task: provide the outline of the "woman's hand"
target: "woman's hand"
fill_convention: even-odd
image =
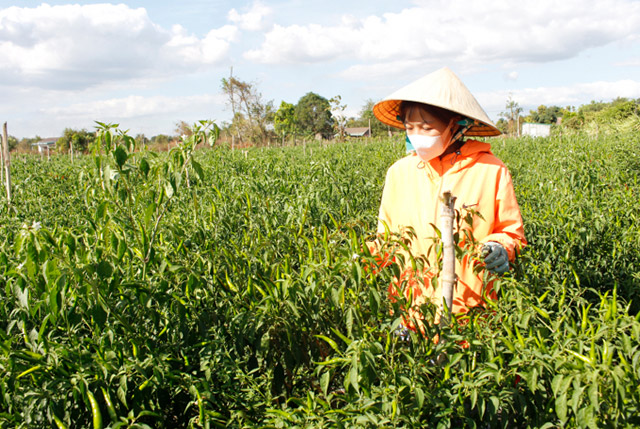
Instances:
[[[498,274],[502,274],[509,270],[509,261],[506,249],[500,244],[496,242],[487,242],[482,249],[482,256],[483,256],[486,268],[493,273]]]

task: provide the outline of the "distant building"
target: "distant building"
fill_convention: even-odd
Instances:
[[[349,128],[345,128],[345,134],[351,137],[369,137],[370,135],[370,131],[368,127],[347,127]]]
[[[522,123],[522,135],[524,136],[526,135],[534,137],[548,137],[550,134],[551,124],[534,123]]]
[[[39,153],[47,152],[51,150],[56,148],[56,143],[59,138],[60,137],[54,137],[52,138],[46,138],[42,139],[37,142],[32,144],[31,146],[33,147],[37,147]]]

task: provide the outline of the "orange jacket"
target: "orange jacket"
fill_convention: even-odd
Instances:
[[[493,241],[503,244],[512,262],[518,248],[526,244],[521,216],[514,192],[511,177],[505,165],[490,152],[490,144],[468,139],[458,151],[425,163],[414,152],[394,163],[388,170],[380,207],[378,232],[383,234],[387,225],[391,232],[402,233],[404,227],[412,227],[416,234],[410,245],[413,256],[426,256],[432,266],[436,266],[433,252],[428,256],[429,247],[433,244],[434,230],[431,224],[439,225],[441,206],[440,196],[448,189],[456,198],[455,209],[464,213],[464,207],[479,212],[483,219],[474,215],[472,229],[475,240],[481,243]],[[454,291],[452,312],[457,313],[483,304],[481,275],[476,275],[468,261],[456,262],[457,284]],[[414,306],[418,306],[430,299],[439,306],[442,301],[442,294],[439,287],[434,289],[427,279],[435,274],[432,269],[425,277],[425,282],[409,281],[408,286],[412,295]],[[495,292],[488,290],[488,296],[495,298]]]

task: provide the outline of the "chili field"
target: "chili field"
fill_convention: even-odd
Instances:
[[[13,201],[0,200],[0,427],[172,428],[177,427],[332,427],[640,427],[640,137],[638,133],[594,137],[585,135],[491,140],[493,151],[510,168],[529,243],[509,274],[496,280],[499,301],[454,320],[450,327],[427,326],[424,335],[413,333],[406,339],[395,334],[407,303],[387,299],[387,286],[400,273],[397,263],[381,268],[365,244],[374,237],[378,207],[387,168],[404,153],[404,141],[389,139],[235,151],[216,146],[195,149],[216,137],[217,127],[204,121],[170,153],[155,153],[136,147],[133,138],[109,125],[100,125],[95,153],[71,160],[65,156],[52,156],[50,162],[26,155],[12,158]],[[434,308],[424,307],[426,318],[432,317]]]

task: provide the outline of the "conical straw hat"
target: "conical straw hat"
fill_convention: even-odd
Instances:
[[[501,134],[474,97],[458,77],[449,69],[449,68],[444,67],[417,80],[396,91],[373,106],[373,113],[381,122],[397,128],[404,129],[403,122],[397,118],[400,113],[399,108],[402,101],[411,101],[436,106],[457,113],[469,119],[474,120],[474,124],[464,133],[468,136],[496,136]]]

